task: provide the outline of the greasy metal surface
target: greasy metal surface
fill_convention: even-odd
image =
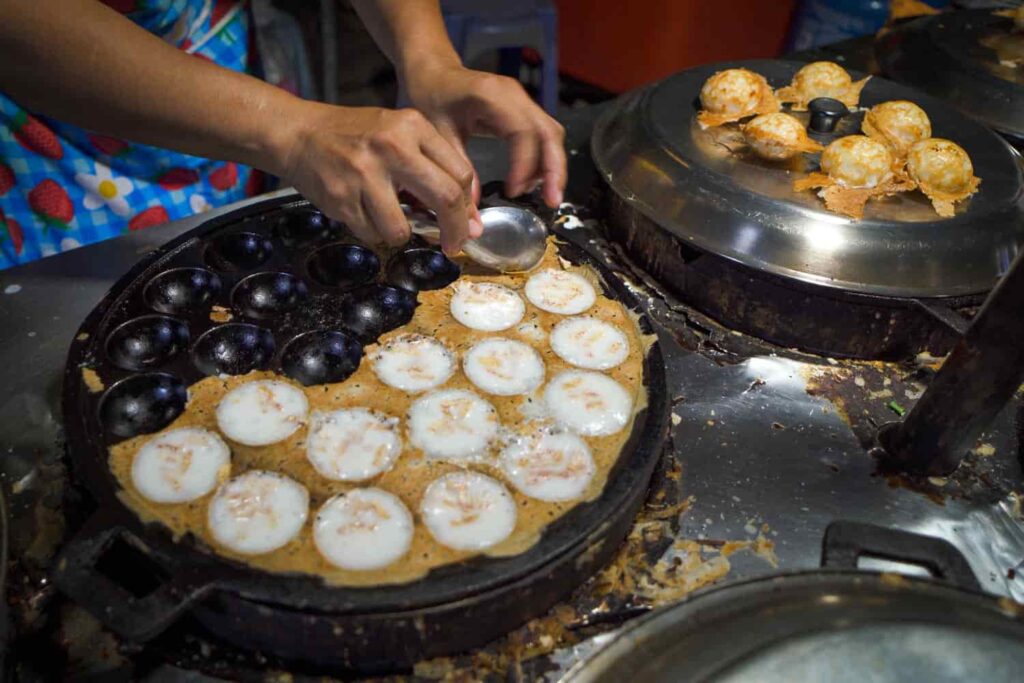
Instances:
[[[677,342],[664,344],[675,405],[672,434],[645,508],[613,565],[544,617],[467,656],[418,665],[413,680],[555,680],[584,655],[603,646],[620,625],[655,606],[669,604],[714,579],[725,583],[786,570],[818,567],[823,529],[836,518],[851,518],[947,538],[965,554],[987,591],[1024,600],[1024,520],[1013,492],[1024,492],[1013,407],[1003,410],[960,472],[948,479],[910,481],[880,476],[865,450],[878,424],[896,417],[886,405],[894,401],[908,408],[931,374],[928,366],[836,362],[790,352],[723,328],[652,285],[615,250],[593,235],[599,247],[641,294],[652,316]],[[201,669],[226,679],[281,680],[280,668],[257,653],[238,653],[188,624],[146,650],[125,649],[81,610],[57,596],[45,576],[67,518],[79,523],[85,516],[78,494],[67,488],[57,414],[59,371],[76,327],[114,281],[145,252],[198,224],[192,219],[149,230],[0,273],[0,345],[7,361],[0,366],[0,415],[14,418],[0,420],[0,482],[12,495],[12,617],[17,635],[17,681],[55,680],[103,674],[144,681],[213,680],[190,669]],[[586,156],[591,124],[599,109],[575,112],[567,126],[571,173],[570,201],[584,202],[596,177]],[[500,148],[476,146],[482,178],[502,177]],[[773,542],[777,568],[749,546],[730,555],[726,541],[755,541]],[[848,422],[836,408],[844,404]],[[660,568],[656,583],[649,574]]]
[[[1013,67],[1012,62],[1024,58],[1024,36],[1012,34],[1012,19],[994,15],[990,8],[946,13],[905,22],[879,37],[875,48],[880,68],[889,76],[942,99],[1018,142],[1024,142],[1024,70],[1019,62]]]
[[[816,166],[809,157],[782,164],[764,162],[744,153],[737,155],[714,141],[715,129],[702,132],[695,123],[700,86],[717,70],[742,66],[763,74],[775,88],[788,83],[801,64],[777,60],[752,60],[708,65],[681,72],[651,86],[623,96],[595,127],[593,151],[598,170],[614,191],[634,209],[686,243],[757,269],[821,286],[871,294],[907,297],[936,297],[974,294],[988,290],[1005,270],[1024,237],[1024,197],[1020,155],[993,132],[940,101],[902,85],[875,77],[865,87],[860,101],[864,108],[891,99],[910,99],[921,105],[931,118],[934,136],[954,139],[968,151],[983,182],[980,190],[952,218],[940,219],[920,192],[869,203],[864,219],[856,222],[827,211],[813,192],[793,193],[792,181]],[[823,140],[858,132],[862,112],[843,118],[835,132]]]
[[[575,668],[567,680],[572,683],[613,683],[629,680],[657,683],[711,681],[892,681],[1017,681],[1024,663],[1024,611],[1007,610],[995,599],[927,581],[847,571],[823,571],[790,574],[724,586],[658,613],[627,628],[610,646]]]

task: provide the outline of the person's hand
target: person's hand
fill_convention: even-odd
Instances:
[[[444,138],[466,158],[464,143],[469,135],[489,135],[505,139],[509,145],[510,163],[505,192],[510,196],[518,196],[541,184],[545,203],[553,209],[561,203],[567,177],[563,127],[532,101],[517,81],[503,76],[468,69],[456,64],[449,64],[417,68],[403,75],[403,84],[413,105],[433,123]],[[479,182],[474,176],[474,198],[478,200]]]
[[[406,190],[436,213],[441,231],[441,246],[447,254],[456,254],[467,237],[479,237],[482,230],[472,193],[474,170],[460,149],[453,147],[423,115],[411,108],[397,111],[377,108],[350,108],[302,101],[292,121],[275,170],[328,216],[345,223],[357,237],[369,243],[383,241],[396,246],[408,241],[410,231],[408,222],[399,204],[397,191]]]

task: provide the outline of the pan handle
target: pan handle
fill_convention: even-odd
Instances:
[[[867,556],[913,564],[928,569],[935,577],[962,588],[980,591],[981,586],[973,571],[963,555],[955,546],[943,539],[864,523],[842,520],[833,522],[827,527],[823,542],[821,565],[825,567],[856,569],[859,557]]]
[[[99,619],[103,624],[125,640],[136,642],[148,641],[164,631],[216,586],[216,580],[210,570],[203,566],[184,568],[146,595],[139,597],[109,578],[97,569],[97,565],[114,541],[124,538],[139,554],[145,554],[144,546],[133,534],[101,511],[92,516],[83,527],[62,549],[55,564],[52,578],[60,590]]]

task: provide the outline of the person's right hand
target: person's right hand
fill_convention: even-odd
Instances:
[[[449,255],[457,253],[466,239],[479,236],[483,230],[472,197],[473,168],[424,116],[412,109],[350,108],[303,101],[294,121],[284,123],[291,131],[281,150],[278,173],[328,216],[345,223],[358,238],[372,244],[383,241],[396,246],[408,241],[410,229],[397,197],[398,190],[407,191],[436,213],[441,231],[441,247]]]

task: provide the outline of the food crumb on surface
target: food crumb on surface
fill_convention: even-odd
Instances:
[[[18,495],[26,490],[35,478],[35,471],[33,470],[17,481],[13,483],[10,490],[13,495]]]
[[[907,579],[901,574],[894,572],[882,572],[879,577],[882,583],[892,587],[900,588],[907,584]]]
[[[556,219],[555,224],[561,225],[564,229],[571,230],[583,227],[584,223],[575,215],[567,215]]]
[[[228,308],[218,305],[214,305],[209,316],[213,322],[224,323],[233,320],[233,315]]]
[[[1019,618],[1024,615],[1024,604],[1017,602],[1009,597],[999,597],[998,604],[1001,610],[1008,615],[1014,617]]]
[[[973,453],[979,456],[986,457],[994,455],[996,451],[995,447],[989,443],[981,443],[973,449]]]
[[[91,393],[97,393],[103,390],[105,386],[98,374],[93,368],[82,368],[82,375],[83,381]]]
[[[80,333],[75,337],[76,341],[80,341],[80,342],[88,340],[90,335],[85,332],[81,332],[83,333]]]

